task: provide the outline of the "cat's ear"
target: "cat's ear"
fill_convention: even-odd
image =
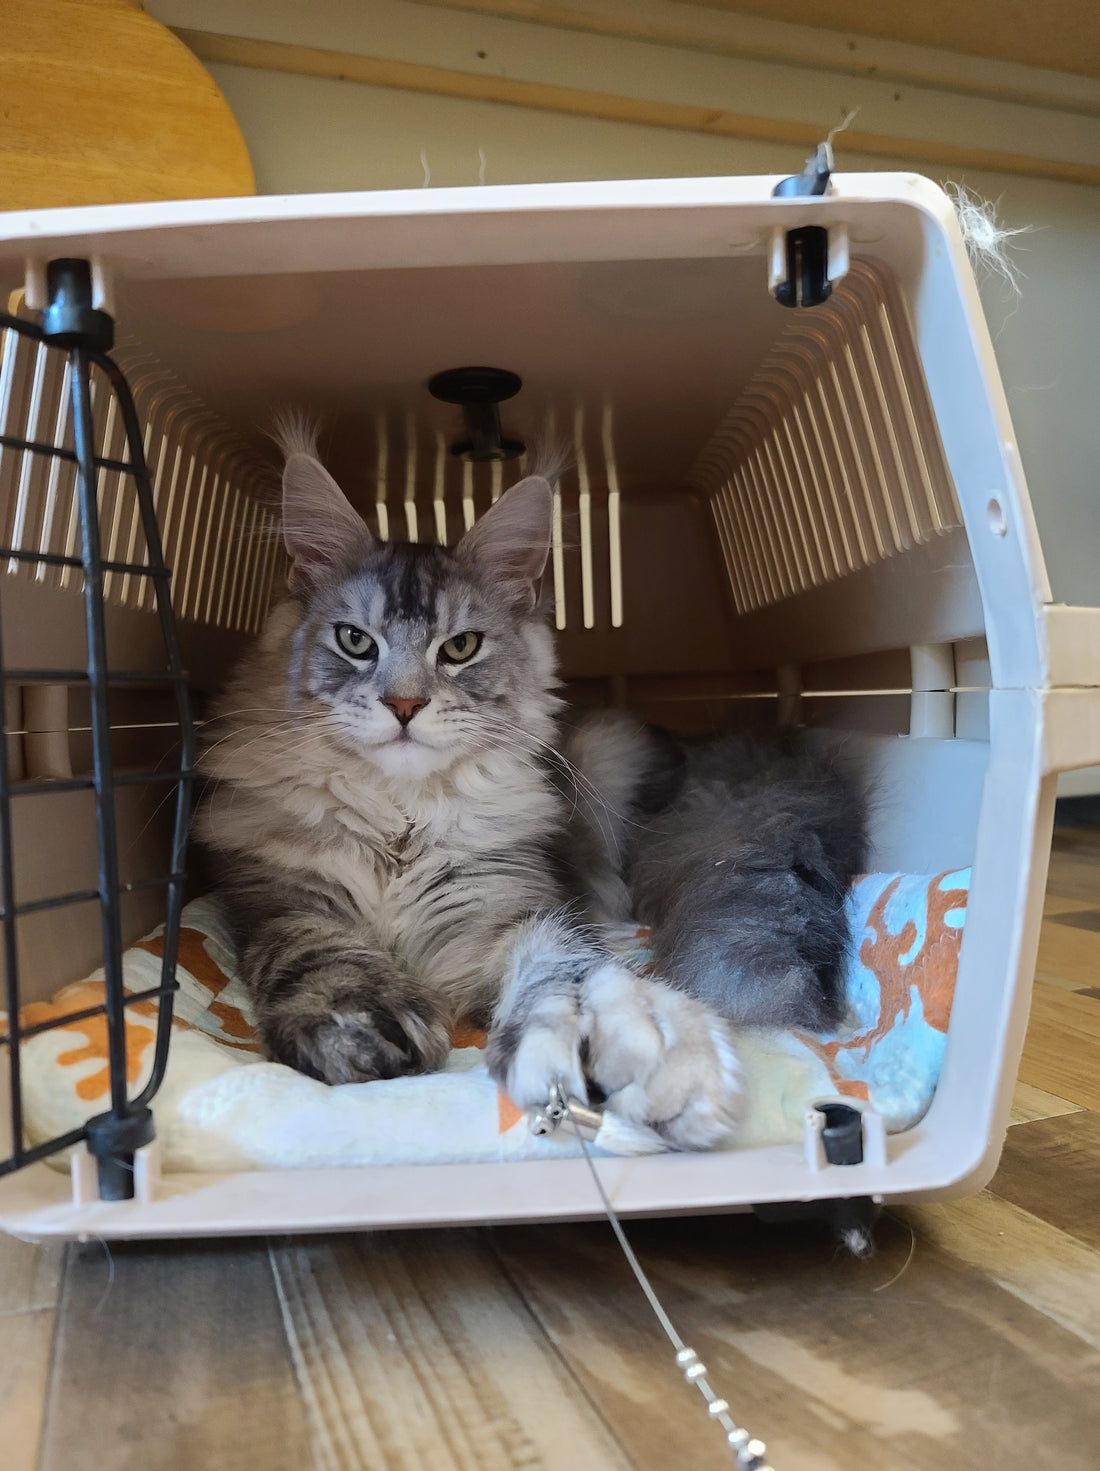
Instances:
[[[314,455],[296,449],[287,455],[282,481],[282,530],[290,565],[288,580],[291,592],[308,593],[329,575],[349,570],[372,550],[373,538],[365,523],[351,505],[334,479]]]
[[[456,548],[456,555],[475,563],[501,586],[519,607],[533,608],[537,600],[537,587],[548,557],[552,533],[553,495],[549,481],[537,475],[528,477],[507,490],[466,534]]]

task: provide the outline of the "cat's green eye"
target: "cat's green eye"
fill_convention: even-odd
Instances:
[[[353,625],[347,624],[335,625],[335,635],[339,648],[350,657],[359,660],[366,660],[377,656],[377,646],[374,639],[365,631]]]
[[[440,647],[439,656],[443,662],[454,665],[466,663],[477,653],[482,643],[482,635],[475,632],[463,632],[446,640]]]

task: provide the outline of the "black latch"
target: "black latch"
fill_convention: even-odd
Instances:
[[[831,294],[832,284],[829,278],[829,233],[823,226],[802,226],[786,232],[786,276],[774,285],[774,295],[779,304],[789,307],[811,307],[823,303]],[[817,147],[800,174],[783,179],[773,190],[773,197],[786,198],[823,196],[827,190],[833,166],[832,144],[826,140]]]
[[[134,1162],[136,1151],[152,1142],[154,1136],[153,1115],[148,1108],[142,1107],[127,1115],[102,1114],[87,1120],[85,1134],[88,1150],[97,1159],[99,1194],[101,1200],[119,1201],[133,1198],[135,1193]]]
[[[825,1158],[829,1164],[842,1166],[863,1163],[863,1121],[861,1112],[850,1105],[830,1102],[816,1105],[816,1111],[823,1116],[822,1139]]]
[[[818,145],[800,173],[782,180],[773,190],[773,197],[805,197],[820,196],[826,193],[833,167],[833,155],[831,143],[826,141]]]
[[[789,307],[805,307],[821,305],[832,292],[832,284],[828,276],[829,241],[827,228],[819,226],[804,226],[786,232],[786,250],[787,276],[775,286],[774,295],[779,304]]]
[[[43,335],[49,341],[63,348],[80,347],[106,352],[113,346],[114,325],[110,315],[93,307],[93,291],[91,269],[88,261],[83,259],[59,258],[49,262],[46,269],[47,303],[42,314]]]

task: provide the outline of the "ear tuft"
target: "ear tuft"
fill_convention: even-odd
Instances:
[[[271,434],[285,462],[296,453],[320,459],[319,443],[320,425],[318,419],[299,409],[285,408],[275,413]]]
[[[279,425],[278,435],[287,457],[283,474],[282,513],[283,537],[291,563],[288,580],[291,592],[309,592],[328,576],[350,570],[370,552],[374,541],[367,526],[314,453],[316,438],[304,421],[283,421]]]
[[[537,602],[537,586],[546,564],[552,535],[553,495],[549,482],[541,476],[532,475],[519,482],[503,494],[464,536],[456,549],[456,555],[475,564],[503,587],[517,605],[531,610]]]

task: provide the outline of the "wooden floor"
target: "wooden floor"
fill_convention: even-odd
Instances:
[[[0,1464],[4,1471],[302,1471],[306,1468],[464,1471],[730,1468],[723,1439],[681,1380],[605,1225],[589,1225],[159,1246],[45,1248],[0,1241]],[[837,1251],[816,1227],[765,1227],[744,1216],[632,1225],[630,1234],[685,1338],[700,1351],[733,1407],[768,1444],[777,1471],[975,1467],[1096,1471],[1100,1456],[1100,831],[1062,829],[1056,838],[1030,1030],[1005,1157],[993,1185],[974,1200],[893,1212],[880,1224],[878,1256],[865,1264]]]

